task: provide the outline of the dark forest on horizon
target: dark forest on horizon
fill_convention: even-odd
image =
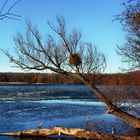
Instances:
[[[5,73],[0,73],[0,83],[28,83],[26,84],[37,83],[54,84],[81,84],[83,83],[79,80],[75,78],[62,75],[53,73],[12,73],[8,72],[10,73],[3,72]],[[92,80],[92,82],[98,85],[140,85],[140,71],[136,71],[136,72],[123,73],[105,74],[100,74],[96,75],[92,74],[89,75]]]

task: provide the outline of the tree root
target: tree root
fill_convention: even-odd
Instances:
[[[77,138],[88,139],[93,139],[100,140],[98,139],[107,140],[140,140],[140,136],[118,136],[105,134],[92,131],[84,130],[86,129],[74,128],[67,128],[59,127],[56,127],[52,128],[36,129],[22,131],[18,131],[13,133],[0,133],[0,136],[4,136],[17,137],[45,137],[53,135],[60,135],[62,134],[75,137]]]

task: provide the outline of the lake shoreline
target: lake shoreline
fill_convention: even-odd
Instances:
[[[18,85],[22,85],[22,84],[26,85],[30,85],[34,84],[39,85],[85,85],[83,84],[64,84],[66,83],[57,84],[53,83],[55,84],[51,83],[47,84],[49,83],[35,83],[21,82],[0,82],[0,84],[7,84],[8,85],[12,84],[15,85],[13,84]]]
[[[42,85],[40,84],[44,85],[42,84],[47,85],[52,85],[54,84],[42,83],[34,83],[22,82],[0,82],[0,84],[6,84],[8,85],[13,84],[18,85],[22,84],[20,85],[25,84],[29,85],[28,84],[30,85],[33,84]],[[59,85],[58,83],[57,85]],[[69,85],[71,85],[70,83]],[[55,83],[55,85],[56,85],[56,84]],[[62,85],[62,84],[61,83],[61,85]]]

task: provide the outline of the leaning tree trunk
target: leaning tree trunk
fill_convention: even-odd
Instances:
[[[140,128],[140,119],[124,111],[123,111],[116,106],[109,100],[95,87],[91,85],[88,86],[91,88],[91,89],[97,96],[98,97],[106,104],[107,108],[107,112],[110,114],[112,114],[118,117],[119,117],[129,124],[135,128]]]
[[[89,81],[86,79],[81,75],[77,75],[76,77],[78,77],[90,90],[91,88],[91,90],[101,101],[105,103],[107,108],[107,112],[110,114],[112,114],[120,118],[126,122],[130,125],[134,127],[135,128],[136,128],[140,129],[140,119],[124,111],[123,111],[113,104],[112,101],[111,101],[101,92]]]

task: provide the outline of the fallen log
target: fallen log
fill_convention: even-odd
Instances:
[[[60,135],[62,134],[75,137],[76,138],[89,139],[93,139],[100,140],[98,139],[107,140],[140,140],[140,136],[118,136],[105,134],[92,131],[84,130],[86,129],[74,128],[69,128],[57,127],[55,127],[53,128],[34,129],[22,131],[18,131],[13,133],[0,133],[0,136],[4,136],[17,137],[47,137],[53,135]]]

